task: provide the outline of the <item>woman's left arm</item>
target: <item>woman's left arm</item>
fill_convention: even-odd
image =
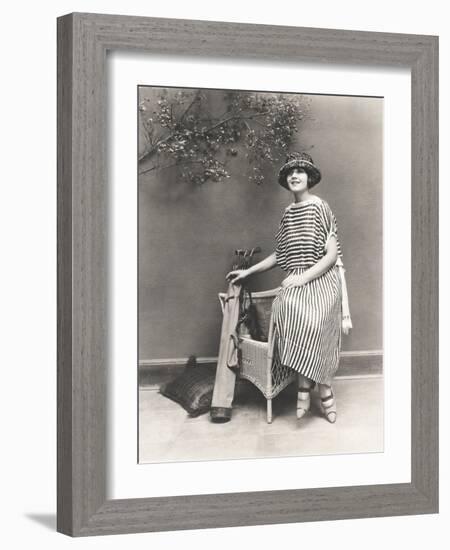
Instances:
[[[327,244],[326,253],[318,262],[302,273],[297,275],[293,274],[288,276],[282,282],[280,286],[284,288],[292,286],[301,286],[319,277],[328,270],[336,263],[338,254],[336,237],[331,236]]]

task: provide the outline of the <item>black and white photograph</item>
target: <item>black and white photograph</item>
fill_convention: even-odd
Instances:
[[[384,452],[383,311],[383,97],[172,87],[139,85],[137,91],[138,147],[138,381],[139,385],[138,442],[139,463],[291,457]]]

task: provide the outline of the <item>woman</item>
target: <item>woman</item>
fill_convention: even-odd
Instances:
[[[311,406],[310,392],[317,382],[325,419],[332,423],[336,421],[337,414],[335,397],[331,387],[331,381],[338,367],[341,344],[341,324],[346,335],[351,327],[340,244],[338,239],[336,220],[328,204],[317,196],[310,193],[310,189],[321,181],[321,173],[307,153],[291,153],[279,173],[279,183],[293,194],[294,202],[286,208],[276,235],[276,248],[274,253],[248,269],[231,271],[227,276],[228,280],[236,284],[253,274],[268,270],[278,265],[288,273],[273,304],[274,334],[277,344],[281,363],[298,372],[297,418],[302,418]]]

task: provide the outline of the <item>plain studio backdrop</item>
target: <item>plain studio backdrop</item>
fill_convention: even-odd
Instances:
[[[274,548],[282,542],[285,547],[332,548],[380,548],[398,539],[411,548],[422,548],[440,539],[445,543],[450,512],[449,477],[449,432],[446,390],[450,379],[445,355],[441,357],[440,387],[442,396],[440,441],[441,465],[440,515],[387,518],[133,535],[72,540],[55,532],[56,490],[56,16],[75,11],[224,21],[440,35],[440,97],[448,98],[450,91],[450,32],[444,3],[433,0],[425,5],[416,1],[407,5],[381,0],[375,3],[317,1],[306,3],[284,1],[262,4],[232,0],[221,3],[173,0],[169,3],[111,0],[107,3],[96,1],[62,1],[42,4],[18,2],[3,10],[2,53],[1,125],[2,139],[2,256],[2,342],[3,346],[1,407],[2,429],[2,538],[5,549],[31,545],[48,549],[73,547],[120,548],[126,545],[131,548],[237,548],[257,544],[259,548]],[[448,182],[450,176],[448,154],[450,143],[448,102],[440,104],[441,182]],[[444,237],[449,233],[448,215],[444,209],[450,198],[447,184],[443,186],[440,196],[442,249],[441,269],[443,281],[449,259]],[[448,289],[441,285],[441,312],[450,306]],[[441,332],[444,341],[449,329],[448,316],[442,315]]]
[[[265,167],[266,181],[259,186],[247,180],[251,172],[242,144],[238,144],[232,161],[228,160],[230,178],[197,186],[181,181],[176,169],[149,171],[139,177],[139,360],[186,357],[193,353],[200,357],[218,356],[221,316],[216,297],[218,292],[226,289],[224,275],[231,267],[234,249],[260,246],[262,250],[255,263],[272,253],[275,247],[275,236],[284,208],[293,201],[292,195],[274,182],[274,175],[285,161],[284,157],[272,167]],[[308,118],[299,124],[299,132],[293,139],[290,150],[308,150],[322,173],[322,181],[311,191],[328,202],[337,219],[339,240],[342,246],[354,331],[343,339],[343,351],[377,351],[383,348],[382,334],[383,182],[383,131],[384,99],[379,97],[362,97],[313,94],[285,94],[292,100],[302,101],[302,108],[308,111]],[[250,279],[249,286],[252,291],[276,288],[284,276],[280,268]],[[205,101],[213,113],[222,113],[226,107],[220,102],[224,91],[204,89]],[[148,98],[148,110],[152,112],[163,89],[142,86],[140,90],[140,101]]]

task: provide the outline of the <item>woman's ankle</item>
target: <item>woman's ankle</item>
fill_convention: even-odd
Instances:
[[[325,397],[333,394],[332,388],[330,384],[320,384],[319,382],[318,387],[318,389],[320,397]]]
[[[302,391],[300,390],[303,389],[307,391],[313,389],[315,385],[314,381],[304,376],[300,375],[298,377],[298,391]]]

